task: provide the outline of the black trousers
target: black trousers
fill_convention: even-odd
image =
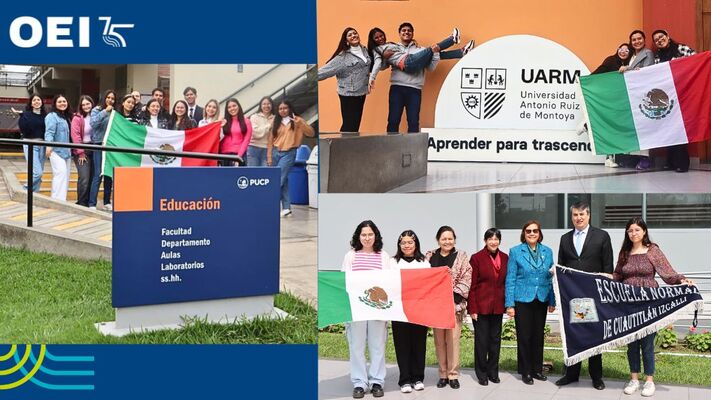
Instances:
[[[588,364],[590,376],[594,382],[595,381],[602,380],[602,355],[601,354],[590,357],[588,360]],[[582,362],[570,366],[564,367],[564,375],[569,378],[573,380],[578,380],[580,374]]]
[[[474,359],[475,372],[478,379],[486,379],[490,377],[498,377],[501,340],[502,319],[503,315],[499,314],[485,315],[478,314],[478,320],[474,322],[475,333],[474,342],[475,346]]]
[[[690,163],[688,148],[688,144],[682,144],[678,145],[672,146],[667,147],[667,165],[671,168],[675,169],[680,168],[686,170],[688,170]]]
[[[359,132],[359,128],[361,122],[366,95],[360,96],[343,96],[339,95],[340,101],[342,121],[342,125],[339,132]]]
[[[543,361],[544,331],[547,309],[547,304],[535,299],[529,303],[515,302],[515,318],[517,341],[518,372],[522,375],[530,375],[534,373],[542,373]]]
[[[424,326],[404,322],[392,321],[393,339],[397,361],[400,373],[398,385],[411,384],[420,381],[424,381],[426,342],[428,328]]]

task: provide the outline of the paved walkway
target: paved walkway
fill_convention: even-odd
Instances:
[[[316,260],[317,210],[304,206],[293,206],[293,216],[281,219],[280,244],[281,251],[280,266],[280,286],[290,292],[311,303],[315,306],[317,301]],[[53,200],[43,202],[41,206],[33,205],[33,218],[34,232],[42,231],[49,234],[62,236],[104,248],[103,251],[110,250],[112,235],[110,214],[102,211],[91,211],[83,207],[73,205],[71,201],[53,204]],[[27,215],[27,203],[10,200],[8,185],[0,172],[0,224],[9,224],[18,227],[25,227]],[[18,159],[0,159],[0,166],[6,174],[10,173],[22,180],[26,179],[24,172],[27,167],[23,158]],[[25,191],[18,186],[25,182],[18,179],[13,183],[15,191],[21,190],[24,196]],[[35,196],[38,202],[47,197],[40,194]],[[51,181],[51,177],[43,181],[43,186]],[[47,162],[45,173],[51,173]]]
[[[478,191],[504,193],[695,193],[707,193],[711,184],[711,171],[701,169],[710,167],[705,165],[685,173],[677,173],[673,171],[636,171],[632,169],[616,168],[607,168],[602,165],[574,164],[492,163],[448,162],[428,162],[428,175],[391,191],[398,193],[429,192],[467,192]]]
[[[626,382],[605,379],[606,389],[602,391],[594,389],[590,380],[583,379],[579,382],[560,388],[552,383],[561,376],[550,375],[548,381],[544,382],[535,381],[534,385],[526,385],[520,381],[520,376],[507,373],[500,373],[501,384],[490,383],[486,386],[480,386],[475,379],[474,371],[470,369],[462,369],[460,377],[461,388],[457,390],[447,387],[440,389],[434,387],[438,376],[436,367],[427,367],[425,373],[425,391],[402,394],[397,384],[398,369],[396,365],[389,365],[387,367],[387,375],[384,387],[385,391],[384,399],[451,400],[465,399],[488,400],[624,400],[642,399],[639,391],[633,395],[625,395],[622,390]],[[349,376],[349,365],[348,361],[332,360],[319,360],[319,400],[351,399],[352,387]],[[649,399],[667,400],[704,400],[711,399],[711,387],[690,387],[658,384],[656,388],[656,394]],[[374,398],[368,393],[364,399],[369,400]]]

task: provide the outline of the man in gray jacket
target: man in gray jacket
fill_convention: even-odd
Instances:
[[[393,66],[391,74],[389,97],[389,110],[387,132],[398,132],[403,110],[406,109],[408,128],[408,132],[419,132],[419,118],[422,94],[422,89],[425,79],[425,71],[423,70],[413,73],[407,73]],[[408,22],[404,22],[399,27],[400,44],[409,53],[413,53],[421,50],[414,40],[414,27]],[[433,71],[440,59],[439,53],[434,53],[432,60],[426,68]]]

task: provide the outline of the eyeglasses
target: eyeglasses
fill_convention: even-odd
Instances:
[[[525,229],[525,232],[528,234],[537,234],[539,233],[539,229]]]
[[[653,41],[656,42],[660,42],[666,37],[664,36],[660,36],[656,38],[653,38]]]

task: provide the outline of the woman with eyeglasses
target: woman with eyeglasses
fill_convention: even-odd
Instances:
[[[546,317],[546,312],[553,312],[555,308],[555,299],[552,284],[552,274],[550,270],[553,265],[553,256],[550,248],[542,244],[543,234],[539,222],[535,220],[529,220],[523,226],[520,237],[521,244],[510,249],[505,286],[505,304],[507,316],[515,319],[517,341],[518,371],[524,383],[530,385],[534,383],[533,379],[544,381],[548,378],[542,373],[543,361],[544,333]]]
[[[458,380],[460,363],[459,354],[461,329],[461,325],[467,309],[467,299],[469,295],[472,271],[467,253],[456,248],[456,235],[452,227],[442,225],[437,232],[436,239],[440,247],[428,252],[425,257],[432,267],[447,267],[452,281],[453,301],[452,305],[455,310],[455,328],[449,329],[433,328],[435,346],[439,367],[439,379],[436,386],[442,388],[448,385],[453,389],[461,388]]]
[[[648,234],[647,224],[641,217],[635,217],[628,221],[625,228],[626,232],[613,275],[613,279],[629,285],[654,288],[660,287],[655,279],[656,273],[668,284],[683,284],[694,285],[693,281],[675,271],[657,244],[653,243]],[[630,368],[630,380],[623,390],[625,394],[630,395],[636,392],[640,387],[639,376],[641,370],[640,351],[644,364],[644,372],[646,376],[646,381],[643,386],[641,395],[646,397],[654,395],[655,389],[653,378],[655,371],[654,346],[656,332],[628,344],[627,357]]]
[[[385,357],[385,348],[388,335],[387,328],[387,321],[367,320],[369,321],[356,321],[345,324],[350,356],[350,369],[351,381],[354,388],[352,394],[353,398],[362,398],[369,389],[374,397],[382,397],[384,393],[383,387],[386,374]],[[350,242],[351,250],[345,255],[341,270],[347,274],[363,271],[376,271],[390,268],[390,257],[383,249],[383,243],[381,233],[373,221],[366,220],[357,225]],[[371,362],[368,368],[365,352],[367,344]]]
[[[426,342],[428,327],[415,324],[397,321],[392,322],[393,341],[397,361],[400,374],[398,384],[402,393],[407,393],[424,390],[424,383]],[[425,261],[425,256],[421,253],[420,242],[414,231],[405,229],[398,238],[398,245],[396,254],[392,259],[392,268],[401,269],[429,268],[430,264]]]

